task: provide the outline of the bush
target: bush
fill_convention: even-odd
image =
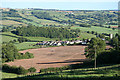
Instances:
[[[33,67],[32,67],[27,70],[30,72],[36,72],[36,69]]]
[[[28,72],[28,70],[24,69],[21,65],[19,68],[18,66],[17,73],[18,74],[27,74]]]
[[[110,50],[112,51],[108,51],[104,52],[97,56],[97,63],[102,64],[119,64],[120,62],[119,63],[120,57],[120,51]]]
[[[4,63],[8,61],[7,57],[6,59],[5,57],[3,60],[2,58],[2,63]]]
[[[33,54],[28,52],[26,52],[23,56],[23,58],[27,59],[32,58],[34,58]]]
[[[18,39],[19,43],[25,42],[29,42],[31,40],[26,39],[28,38],[19,37]]]
[[[53,72],[57,71],[68,70],[69,68],[69,66],[63,66],[65,67],[61,67],[51,68],[41,69],[40,72]]]
[[[5,72],[18,74],[27,74],[28,72],[28,70],[27,70],[20,66],[21,67],[11,66],[10,66],[6,64],[5,63],[2,67],[2,71]]]

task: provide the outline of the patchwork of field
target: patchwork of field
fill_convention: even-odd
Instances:
[[[39,71],[39,70],[43,68],[56,67],[60,67],[72,64],[74,64],[78,63],[83,62],[86,57],[84,57],[86,56],[82,54],[84,54],[84,50],[85,46],[64,46],[60,47],[54,47],[44,48],[34,49],[30,49],[22,51],[19,51],[22,53],[29,52],[34,54],[34,58],[30,59],[15,60],[14,62],[10,62],[6,63],[6,64],[18,66],[22,66],[27,69],[31,67],[35,67],[37,70],[38,73]]]

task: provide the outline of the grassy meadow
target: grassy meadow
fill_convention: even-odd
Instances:
[[[105,33],[114,34],[118,33],[118,29],[113,30],[110,28],[101,27],[97,26],[93,26],[90,28],[84,27],[74,26],[70,28],[73,29],[80,29],[82,31],[94,31],[98,33]]]

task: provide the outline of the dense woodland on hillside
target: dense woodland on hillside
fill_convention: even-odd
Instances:
[[[36,37],[40,37],[53,38],[61,38],[59,39],[68,38],[74,38],[78,37],[77,33],[72,33],[68,30],[65,28],[53,28],[49,27],[51,28],[47,27],[38,27],[32,26],[29,26],[25,27],[19,27],[15,30],[17,31],[11,31],[15,34],[21,36],[26,36],[30,37],[31,36]]]

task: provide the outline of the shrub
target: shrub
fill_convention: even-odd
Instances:
[[[120,51],[110,50],[112,51],[108,51],[101,53],[99,56],[98,54],[97,61],[99,64],[115,64],[117,63],[118,65],[120,62],[119,63],[120,57]]]
[[[18,66],[17,73],[18,74],[27,74],[28,72],[28,70],[24,69],[21,65],[19,68]]]
[[[2,71],[5,72],[18,74],[27,74],[28,72],[28,70],[27,70],[20,66],[21,67],[11,66],[10,66],[6,64],[5,63],[2,67]]]
[[[36,69],[33,67],[32,67],[27,70],[30,72],[36,72]]]

